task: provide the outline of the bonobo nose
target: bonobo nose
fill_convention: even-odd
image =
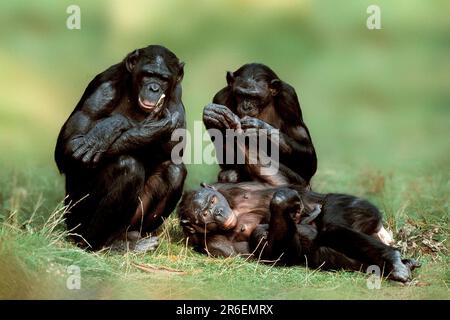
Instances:
[[[150,90],[154,92],[158,92],[160,88],[159,85],[155,84],[150,84]]]
[[[242,107],[244,111],[248,111],[252,109],[252,105],[249,103],[243,103],[243,106]]]

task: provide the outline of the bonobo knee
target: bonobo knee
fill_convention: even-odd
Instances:
[[[123,155],[118,158],[117,167],[117,169],[128,175],[132,177],[140,176],[144,177],[145,173],[145,171],[141,163],[133,157],[125,155]]]
[[[287,188],[283,188],[278,190],[274,193],[274,194],[271,201],[270,206],[271,211],[278,210],[284,210],[289,208],[293,206],[294,205],[298,205],[300,201],[300,198],[298,194],[295,190]]]
[[[168,173],[168,178],[170,183],[173,187],[175,189],[182,188],[184,184],[185,179],[187,175],[187,171],[185,165],[183,164],[173,164],[173,163],[169,165],[167,173]]]

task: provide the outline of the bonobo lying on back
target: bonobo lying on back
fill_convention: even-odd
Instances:
[[[145,48],[138,49],[128,54],[123,61],[110,67],[92,80],[72,113],[61,129],[55,151],[55,159],[60,171],[66,175],[66,204],[72,205],[66,216],[67,228],[80,236],[76,238],[81,246],[97,249],[130,235],[134,246],[143,249],[154,247],[156,240],[139,238],[156,229],[174,209],[181,195],[186,173],[185,165],[171,162],[171,151],[177,142],[171,140],[171,133],[178,128],[185,128],[185,111],[181,99],[181,81],[183,77],[183,63],[166,47],[151,45]]]
[[[307,191],[302,187],[276,187],[256,182],[246,183],[219,183],[212,185],[204,185],[198,190],[188,192],[183,195],[178,211],[181,225],[190,244],[200,251],[214,256],[251,255],[258,259],[274,261],[289,265],[296,264],[306,264],[312,268],[360,270],[370,265],[377,265],[393,280],[405,282],[411,279],[411,270],[420,265],[415,260],[402,260],[399,251],[388,245],[393,241],[382,225],[382,216],[378,209],[367,201],[353,196],[338,194],[323,194]]]

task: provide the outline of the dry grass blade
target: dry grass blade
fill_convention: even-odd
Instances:
[[[142,271],[149,273],[163,273],[170,274],[185,275],[188,273],[187,272],[164,266],[159,265],[159,266],[148,264],[142,264],[132,263],[133,266]]]

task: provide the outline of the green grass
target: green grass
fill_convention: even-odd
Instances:
[[[354,177],[347,178],[345,173],[316,177],[320,182],[328,187],[337,185],[368,197],[384,210],[387,224],[395,233],[398,241],[409,241],[403,255],[418,257],[424,266],[414,273],[415,277],[411,284],[405,285],[383,280],[381,290],[371,290],[366,287],[366,274],[347,272],[328,272],[299,267],[286,268],[260,264],[240,258],[214,259],[196,253],[185,245],[176,217],[172,216],[159,231],[162,241],[156,251],[146,254],[127,253],[123,255],[107,252],[87,253],[64,240],[66,233],[62,222],[63,206],[59,205],[51,211],[48,207],[50,201],[42,200],[41,195],[33,192],[28,183],[39,183],[46,194],[54,193],[56,198],[60,195],[61,185],[52,191],[53,184],[48,185],[49,180],[61,181],[54,175],[51,180],[45,177],[26,176],[16,179],[16,185],[10,194],[2,194],[8,200],[10,215],[4,219],[0,232],[0,298],[45,298],[148,299],[174,299],[178,298],[197,299],[437,299],[448,298],[450,280],[448,246],[446,239],[449,233],[448,200],[449,183],[438,177],[428,177],[400,183],[392,177],[387,179],[382,175],[372,173],[371,184],[366,179],[370,173],[364,171]],[[67,270],[68,265],[78,265],[81,270],[82,290],[66,290]],[[134,264],[170,267],[183,272],[142,272]],[[420,187],[427,180],[432,182],[425,193]],[[407,237],[401,234],[409,230]]]
[[[2,92],[0,104],[0,298],[190,298],[222,299],[227,298],[324,299],[448,299],[450,279],[449,257],[450,167],[450,62],[448,2],[427,2],[417,0],[405,2],[377,1],[382,11],[382,30],[370,31],[365,27],[366,7],[374,2],[367,0],[350,2],[344,6],[333,1],[205,1],[138,1],[134,8],[125,1],[80,1],[83,29],[71,32],[65,28],[66,2],[43,1],[38,4],[22,1],[0,2],[0,84]],[[131,50],[151,43],[160,43],[172,49],[186,64],[183,82],[183,99],[187,112],[188,129],[201,117],[201,109],[225,83],[225,72],[250,61],[265,62],[296,89],[319,157],[319,168],[312,187],[319,192],[345,192],[368,198],[383,210],[387,227],[392,229],[404,256],[418,257],[423,263],[410,286],[384,281],[380,290],[367,290],[365,274],[360,273],[315,271],[302,267],[286,268],[263,265],[241,259],[213,259],[197,254],[184,245],[174,214],[162,229],[162,242],[157,251],[145,255],[84,252],[64,240],[65,232],[61,221],[64,181],[58,174],[52,155],[58,131],[94,75],[120,60]],[[186,189],[196,188],[201,181],[214,182],[218,166],[189,165]],[[67,267],[73,263],[81,268],[82,289],[71,291],[66,288]],[[136,263],[172,267],[185,273],[143,272],[134,267]]]

